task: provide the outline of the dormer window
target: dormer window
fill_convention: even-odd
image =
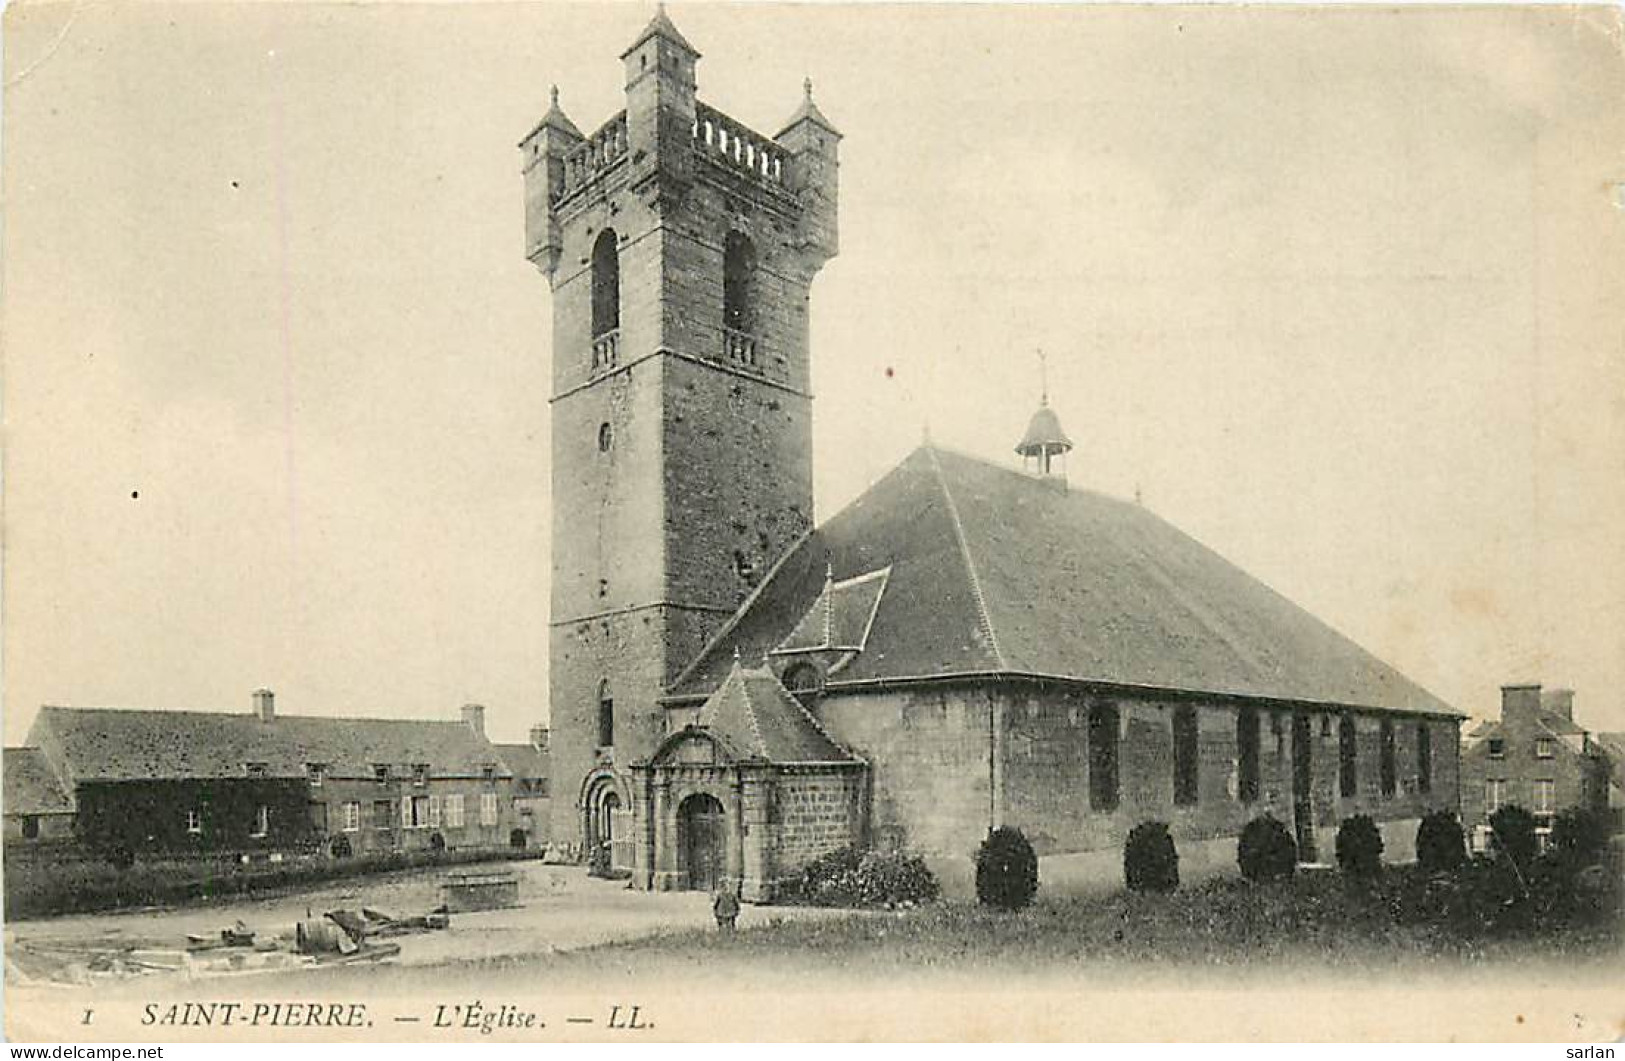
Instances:
[[[1538,738],[1535,743],[1535,753],[1537,758],[1544,759],[1550,759],[1555,758],[1556,752],[1556,741],[1551,738]]]
[[[245,771],[247,777],[254,778],[263,778],[268,776],[268,764],[264,762],[249,762],[245,764]]]
[[[390,781],[391,771],[388,764],[373,764],[373,769],[375,780],[380,783],[384,783]]]
[[[306,763],[307,780],[312,787],[321,787],[323,783],[327,769],[326,763]]]
[[[1498,738],[1493,738],[1488,741],[1488,758],[1497,760],[1503,759],[1505,754],[1505,744],[1504,739]]]
[[[430,773],[430,768],[429,764],[423,763],[413,765],[412,772],[413,785],[421,787],[428,784]]]
[[[482,776],[485,781],[495,781],[495,764],[484,764],[482,768]]]

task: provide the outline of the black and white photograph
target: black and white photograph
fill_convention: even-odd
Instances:
[[[4,1030],[11,1042],[369,1044],[919,1041],[1617,1043],[1625,1030],[1625,24],[1618,5],[82,2],[49,0],[3,14],[3,748]]]

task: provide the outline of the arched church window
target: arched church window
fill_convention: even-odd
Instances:
[[[753,283],[756,266],[756,252],[749,238],[740,232],[730,230],[726,238],[724,250],[724,323],[727,328],[743,333],[753,333],[756,325],[753,301],[754,296]]]
[[[614,747],[614,714],[613,699],[608,680],[601,682],[598,691],[597,727],[598,731],[598,746],[604,748]]]
[[[1260,729],[1258,711],[1250,706],[1243,706],[1238,710],[1236,728],[1237,756],[1237,798],[1244,803],[1254,802],[1259,798],[1260,784]]]
[[[821,689],[822,681],[818,668],[812,664],[804,661],[793,664],[784,674],[784,686],[799,699],[804,699],[808,696],[816,695]]]
[[[1182,705],[1175,709],[1172,724],[1174,779],[1174,801],[1176,805],[1189,805],[1197,802],[1199,791],[1199,734],[1197,714],[1194,706]]]
[[[610,423],[605,422],[600,425],[598,432],[598,448],[600,452],[608,452],[612,446],[613,440],[613,430]]]
[[[620,284],[617,239],[614,230],[606,228],[599,235],[594,243],[591,258],[591,292],[592,338],[596,339],[619,328]]]
[[[1090,709],[1088,725],[1088,754],[1090,799],[1091,807],[1096,810],[1114,810],[1119,803],[1119,714],[1115,704],[1105,703],[1096,705]]]

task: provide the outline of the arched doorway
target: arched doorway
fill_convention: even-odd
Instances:
[[[725,871],[725,823],[723,806],[714,796],[702,793],[689,796],[680,805],[678,811],[678,843],[679,873],[689,889],[708,891],[715,889]]]
[[[629,838],[616,835],[625,829],[623,803],[615,779],[605,773],[588,782],[583,803],[584,821],[583,837],[585,844],[584,856],[591,871],[606,875],[614,865],[615,843]]]

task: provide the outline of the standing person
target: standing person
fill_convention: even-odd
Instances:
[[[736,889],[725,881],[719,885],[713,897],[713,911],[719,931],[725,934],[732,934],[736,928],[736,921],[740,911],[740,903]]]

